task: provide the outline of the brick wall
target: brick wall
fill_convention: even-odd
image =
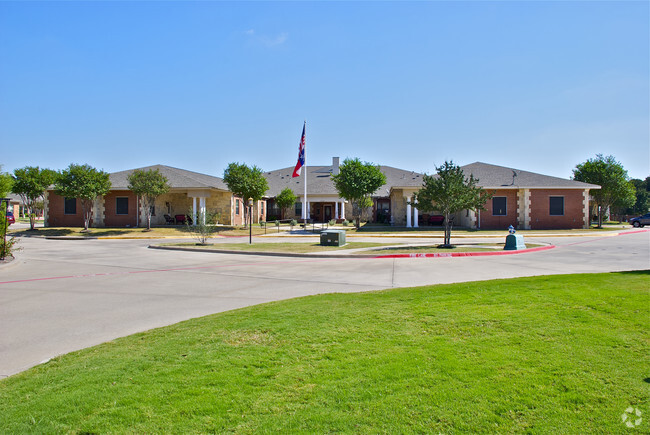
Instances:
[[[493,199],[488,200],[485,205],[485,210],[480,210],[480,229],[506,229],[512,224],[516,229],[518,225],[517,206],[517,190],[509,189],[505,189],[501,190],[496,190],[494,197],[506,197],[506,216],[493,216]]]
[[[76,214],[72,215],[66,215],[64,206],[65,206],[64,198],[49,190],[48,195],[48,203],[47,226],[54,227],[84,227],[83,215],[80,201],[76,200]],[[91,227],[92,225],[92,219],[91,221]]]
[[[137,197],[130,190],[125,190],[123,191],[110,191],[104,198],[104,224],[108,227],[135,227],[137,222]],[[120,215],[116,214],[116,207],[117,203],[116,198],[123,197],[128,198],[128,214],[124,215]],[[146,227],[146,222],[144,224]]]
[[[568,229],[583,228],[584,223],[583,190],[575,189],[531,189],[531,204],[530,217],[531,229]],[[564,216],[550,216],[550,196],[564,196]]]

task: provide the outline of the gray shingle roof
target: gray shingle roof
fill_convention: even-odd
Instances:
[[[266,194],[270,197],[277,196],[283,189],[287,187],[291,188],[296,195],[301,195],[304,191],[304,174],[296,178],[292,178],[294,166],[264,173],[267,180],[269,187]],[[327,166],[312,166],[302,167],[307,170],[307,179],[308,195],[338,195],[331,178],[333,169],[333,165]],[[417,187],[422,185],[422,174],[386,166],[380,166],[380,170],[386,175],[387,183],[375,192],[375,196],[388,196],[387,189],[398,187]]]
[[[128,189],[128,176],[136,170],[153,170],[158,169],[162,175],[166,177],[171,188],[194,189],[200,189],[213,188],[228,191],[228,187],[221,178],[199,173],[163,165],[155,165],[116,172],[110,174],[110,179],[113,190]]]
[[[582,182],[530,172],[506,167],[488,164],[480,162],[477,162],[460,167],[466,175],[472,174],[474,177],[479,179],[478,185],[487,188],[555,188],[578,189],[598,189],[600,186]]]

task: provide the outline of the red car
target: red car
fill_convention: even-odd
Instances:
[[[10,225],[15,223],[15,219],[13,213],[14,212],[7,212],[6,216],[7,220],[7,223]]]

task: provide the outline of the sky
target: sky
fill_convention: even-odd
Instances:
[[[295,166],[302,127],[306,120],[306,165],[329,165],[335,155],[430,174],[448,159],[460,165],[480,161],[569,179],[576,165],[599,154],[614,155],[634,179],[650,176],[650,3],[645,1],[542,1],[374,2],[64,1],[0,1],[0,163],[6,173],[27,165],[63,169],[71,163],[86,163],[109,172],[162,164],[221,177],[229,162],[241,162],[268,170]]]

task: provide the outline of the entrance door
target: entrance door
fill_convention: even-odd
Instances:
[[[325,205],[324,208],[324,222],[329,222],[332,218],[332,206],[330,205]]]

